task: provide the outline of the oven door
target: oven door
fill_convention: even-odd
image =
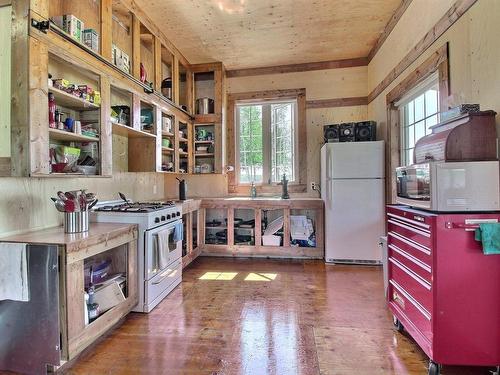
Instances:
[[[173,262],[177,260],[181,257],[182,248],[183,230],[182,221],[177,221],[149,230],[145,232],[145,279],[149,280],[157,274],[168,267]]]
[[[427,164],[421,164],[397,168],[396,171],[397,198],[396,199],[397,203],[404,204],[416,207],[431,209],[431,183],[430,164],[426,163]]]

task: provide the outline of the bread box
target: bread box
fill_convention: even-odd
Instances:
[[[432,161],[480,161],[497,160],[497,138],[495,122],[496,111],[482,111],[474,113],[468,113],[443,122],[431,128],[432,133],[422,138],[416,143],[414,151],[414,160],[416,164]]]

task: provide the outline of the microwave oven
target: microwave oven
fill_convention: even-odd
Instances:
[[[500,211],[499,186],[499,161],[459,162],[442,162],[431,162],[396,168],[397,203],[432,211],[445,212],[480,211]]]

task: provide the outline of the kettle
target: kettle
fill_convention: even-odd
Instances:
[[[187,193],[187,184],[186,180],[182,179],[182,180],[176,177],[176,178],[179,182],[179,200],[183,201],[187,199],[186,197]]]

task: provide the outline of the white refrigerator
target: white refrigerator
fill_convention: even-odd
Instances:
[[[373,142],[356,142],[326,143],[321,150],[321,194],[325,204],[325,262],[362,264],[381,263],[382,257],[379,241],[380,236],[385,233],[385,184],[384,141],[375,141]]]

